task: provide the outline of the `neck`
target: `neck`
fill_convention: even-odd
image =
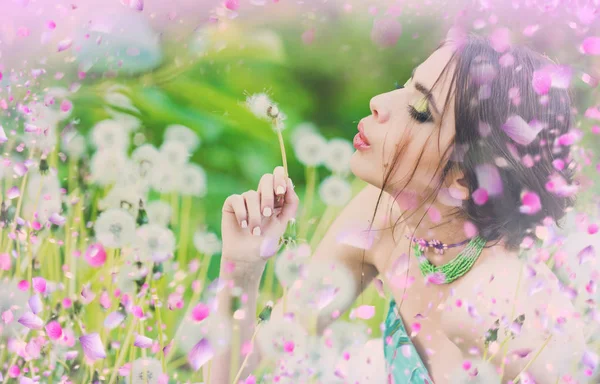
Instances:
[[[464,217],[456,214],[456,207],[452,207],[442,204],[439,200],[429,201],[423,204],[422,201],[415,202],[414,196],[410,198],[411,201],[407,203],[407,198],[405,194],[404,196],[396,196],[395,201],[401,208],[402,215],[399,221],[406,225],[406,235],[424,239],[428,241],[437,240],[449,245],[462,242],[470,237],[465,232],[465,225],[467,221]],[[433,265],[443,265],[455,258],[465,249],[468,242],[459,246],[447,249],[441,254],[437,254],[431,249],[423,250],[423,254]],[[411,243],[411,255],[412,253],[412,247],[415,243]]]

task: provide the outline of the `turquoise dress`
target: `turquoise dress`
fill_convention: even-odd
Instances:
[[[434,384],[423,362],[405,329],[402,319],[395,312],[396,303],[393,298],[390,302],[389,309],[385,320],[384,339],[384,351],[387,379],[387,384]]]

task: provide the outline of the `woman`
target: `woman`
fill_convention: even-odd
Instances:
[[[372,97],[370,104],[371,114],[360,121],[351,164],[352,173],[370,184],[344,208],[312,255],[311,266],[330,259],[346,267],[352,277],[352,295],[344,302],[324,308],[317,319],[317,331],[322,332],[340,312],[344,312],[377,274],[393,294],[384,328],[384,350],[389,383],[450,383],[454,372],[477,351],[482,354],[496,325],[508,324],[514,337],[507,345],[529,358],[503,357],[504,353],[485,352],[502,373],[502,383],[515,378],[523,369],[539,383],[553,383],[567,378],[582,357],[585,346],[581,324],[568,298],[561,293],[555,278],[545,264],[528,265],[518,257],[519,246],[537,225],[559,220],[573,203],[573,167],[566,138],[572,125],[570,97],[566,90],[543,85],[553,64],[547,59],[523,47],[496,47],[484,38],[469,36],[459,41],[447,40],[416,68],[404,87]],[[242,308],[254,314],[260,278],[267,260],[275,251],[270,245],[283,234],[288,221],[294,218],[299,200],[280,166],[260,179],[258,189],[229,197],[223,206],[221,278],[231,283],[219,293],[219,309],[228,316],[233,285],[245,292]],[[352,246],[336,240],[338,233],[358,226],[370,230],[372,246]],[[233,379],[229,374],[230,353],[224,353],[213,360],[212,383],[228,383]],[[253,315],[240,320],[241,340],[250,340],[254,327]],[[251,372],[262,353],[255,348],[241,377]],[[545,287],[531,296],[532,275],[537,283]],[[562,325],[559,332],[547,333],[548,323]],[[506,339],[501,329],[497,334],[498,343]],[[273,316],[282,310],[278,302]],[[541,349],[531,365],[526,364]]]

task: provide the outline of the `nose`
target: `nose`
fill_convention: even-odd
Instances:
[[[385,107],[381,98],[381,95],[377,95],[370,100],[370,109],[375,121],[381,124],[385,123],[389,119],[390,115],[389,110]]]

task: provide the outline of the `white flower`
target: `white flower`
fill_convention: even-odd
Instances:
[[[104,98],[108,105],[119,107],[119,108],[139,113],[139,111],[132,103],[128,96],[122,93],[113,91],[110,91],[106,93]]]
[[[124,152],[128,149],[129,143],[128,131],[118,121],[109,119],[98,122],[92,129],[91,135],[93,143],[98,150],[108,150],[116,152]]]
[[[199,165],[190,163],[184,165],[181,171],[181,180],[179,190],[183,196],[187,196],[204,197],[207,192],[207,185],[206,174],[203,168]]]
[[[306,277],[295,282],[289,292],[289,297],[290,307],[297,311],[296,314],[300,316],[313,316],[320,312],[324,312],[322,315],[324,316],[337,310],[341,310],[353,300],[354,295],[355,283],[351,273],[345,265],[335,261],[327,260],[318,261],[314,260],[307,268],[305,273]]]
[[[222,244],[218,237],[215,233],[207,231],[204,229],[198,229],[194,234],[193,238],[193,242],[195,247],[200,253],[209,257],[213,255],[221,252]]]
[[[133,161],[128,159],[119,171],[115,183],[115,185],[125,188],[129,188],[133,190],[137,191],[137,193],[143,196],[147,195],[150,187],[151,177],[149,173],[145,178],[140,175],[139,168]]]
[[[98,202],[98,208],[103,211],[108,209],[119,208],[129,212],[134,219],[137,219],[141,200],[143,206],[145,198],[137,189],[117,184],[109,191],[105,198]]]
[[[23,215],[27,218],[36,218],[39,222],[43,224],[47,222],[53,214],[60,214],[62,207],[62,202],[60,192],[43,195],[38,201],[36,205],[33,199],[25,199],[23,206]]]
[[[176,166],[166,162],[160,162],[151,176],[151,185],[153,189],[161,193],[168,193],[178,191],[180,188],[182,178],[181,177],[181,167]]]
[[[257,334],[256,339],[257,344],[264,355],[277,359],[285,352],[284,347],[289,343],[293,343],[294,347],[293,352],[293,356],[302,356],[306,350],[306,344],[308,333],[298,322],[288,317],[278,316],[272,316],[270,320],[263,325]]]
[[[246,105],[254,115],[262,119],[270,120],[277,116],[279,112],[277,105],[273,102],[267,94],[263,93],[258,93],[247,97],[246,101]]]
[[[494,365],[481,359],[477,359],[471,362],[472,368],[466,372],[462,366],[456,368],[450,379],[451,384],[500,384],[501,381]],[[470,373],[474,375],[471,377]],[[475,371],[478,373],[475,375]]]
[[[326,167],[333,172],[342,174],[346,174],[350,169],[350,159],[355,151],[351,142],[340,138],[335,138],[328,141],[325,162]]]
[[[131,243],[135,238],[135,220],[130,213],[122,209],[114,208],[102,212],[95,222],[94,228],[98,241],[108,248],[120,248]]]
[[[228,347],[231,340],[232,330],[232,326],[230,318],[225,316],[212,308],[208,317],[201,321],[194,320],[192,316],[188,316],[183,319],[178,329],[174,338],[175,343],[175,347],[179,348],[183,353],[189,353],[196,344],[204,337],[208,339],[211,346],[216,354],[220,353]]]
[[[85,154],[87,146],[85,138],[81,135],[75,132],[64,134],[62,142],[62,146],[68,156],[76,160],[81,158]]]
[[[36,171],[30,171],[28,184],[27,185],[27,197],[34,200],[38,199],[39,200],[43,199],[47,195],[60,194],[60,182],[57,176],[54,172],[50,171],[47,175],[43,175]]]
[[[0,282],[0,315],[1,315],[10,310],[13,320],[9,322],[6,322],[0,319],[0,334],[2,338],[15,337],[20,332],[26,330],[17,321],[25,312],[29,310],[27,306],[28,298],[28,294],[18,288],[18,284],[16,280],[10,280],[7,278],[3,278]]]
[[[189,156],[189,151],[186,145],[178,141],[171,140],[163,142],[160,148],[161,159],[171,165],[178,167],[182,166],[187,163]]]
[[[275,262],[275,271],[278,281],[280,281],[282,285],[289,287],[296,279],[300,278],[310,258],[310,246],[307,244],[300,244],[297,248],[291,247],[283,251],[277,258]]]
[[[158,162],[160,157],[159,152],[157,148],[150,144],[145,144],[133,150],[131,157],[131,159],[137,168],[137,172],[142,179],[150,178],[150,174],[152,173]]]
[[[170,204],[162,200],[155,200],[148,203],[145,209],[148,216],[149,223],[159,225],[166,227],[170,221],[172,212],[172,208]]]
[[[127,384],[158,384],[160,377],[163,373],[160,361],[152,358],[141,358],[134,361],[131,366],[131,376],[132,380],[130,382],[130,374],[125,375],[125,380]]]
[[[324,160],[327,154],[328,146],[326,139],[318,133],[304,133],[294,144],[294,149],[297,159],[304,165],[314,167],[319,166]]]
[[[144,280],[149,272],[148,268],[143,262],[127,260],[125,263],[120,266],[117,277],[117,286],[119,290],[125,293],[130,293],[135,292],[136,288],[136,281],[140,281]]]
[[[115,183],[119,178],[119,172],[115,172],[115,170],[124,169],[127,165],[128,160],[126,156],[123,152],[108,149],[104,150],[98,151],[92,156],[90,164],[91,177],[92,181],[102,186],[104,186]]]
[[[185,126],[177,124],[173,124],[168,126],[167,126],[164,137],[166,141],[177,141],[183,143],[187,148],[190,153],[194,152],[200,144],[200,140],[197,134],[191,129]]]
[[[111,115],[112,119],[118,123],[125,131],[128,134],[133,131],[137,130],[141,125],[141,121],[137,117],[130,115],[132,114],[118,112],[110,108],[105,108],[105,110]]]
[[[294,143],[298,142],[305,134],[318,134],[319,131],[316,125],[312,122],[304,122],[299,124],[295,127],[291,133],[291,142]]]
[[[333,206],[343,206],[352,198],[352,190],[350,184],[339,176],[332,175],[324,179],[321,183],[319,189],[319,195],[325,204]]]
[[[56,127],[52,125],[45,128],[35,125],[41,123],[39,122],[32,124],[26,123],[26,130],[24,134],[23,139],[27,147],[33,149],[34,148],[47,154],[51,152],[56,147],[58,140]]]
[[[170,258],[174,252],[176,244],[176,240],[172,231],[159,225],[153,224],[148,224],[140,227],[136,230],[137,237],[137,249],[143,256],[139,259],[143,261],[151,260],[158,263],[162,262]]]
[[[355,346],[363,346],[366,342],[368,338],[366,325],[359,323],[353,323],[342,320],[337,320],[329,326],[327,330],[324,333],[324,337],[331,340],[331,345],[340,354]]]

